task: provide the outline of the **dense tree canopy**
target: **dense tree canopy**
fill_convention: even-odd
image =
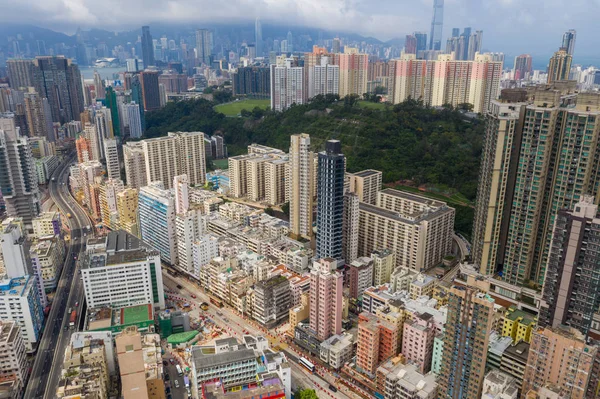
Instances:
[[[308,104],[294,106],[282,113],[256,109],[243,112],[244,118],[228,118],[213,109],[214,103],[206,100],[198,100],[170,103],[162,109],[147,114],[147,137],[156,137],[164,135],[169,131],[202,131],[209,134],[220,132],[224,134],[230,155],[243,153],[247,145],[253,142],[288,150],[290,134],[309,132],[315,151],[321,150],[326,140],[332,138],[341,139],[344,154],[349,158],[347,167],[350,172],[370,168],[384,171],[384,182],[410,180],[418,185],[427,183],[455,189],[472,201],[475,197],[483,131],[483,125],[479,119],[468,119],[463,112],[446,107],[439,109],[427,107],[416,101],[410,100],[398,105],[376,109],[360,106],[357,97],[350,97],[340,100],[335,96],[319,96]]]

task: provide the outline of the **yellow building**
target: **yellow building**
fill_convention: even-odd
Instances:
[[[118,223],[119,228],[125,230],[131,234],[139,237],[138,220],[138,193],[137,189],[131,188],[127,188],[115,195],[117,199]]]
[[[298,306],[289,310],[289,322],[292,329],[302,321],[309,318],[309,312],[310,308],[309,299],[309,294],[310,293],[306,292],[301,294],[301,304]]]
[[[537,317],[510,306],[503,316],[502,336],[510,336],[515,344],[520,341],[530,342],[531,338],[531,334],[534,328],[537,324]]]

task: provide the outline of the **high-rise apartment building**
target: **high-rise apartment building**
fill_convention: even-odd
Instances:
[[[153,40],[151,35],[149,26],[142,26],[142,31],[141,42],[143,65],[145,69],[151,66],[155,66],[154,53],[154,49]]]
[[[474,263],[480,265],[482,274],[494,274],[501,271],[500,277],[509,283],[522,285],[530,281],[542,285],[544,281],[545,271],[556,212],[560,209],[572,209],[584,194],[597,195],[600,176],[597,172],[599,167],[594,144],[599,134],[600,96],[596,93],[580,93],[575,96],[552,86],[533,89],[530,95],[535,98],[529,102],[513,103],[493,102],[487,115],[486,130],[480,173],[476,214],[474,223],[473,256]],[[533,169],[536,179],[530,178]]]
[[[146,243],[159,251],[161,259],[171,264],[177,264],[177,248],[175,214],[175,200],[173,192],[169,190],[165,190],[163,183],[159,181],[150,183],[150,185],[141,188],[139,192],[138,202],[140,233],[142,240]]]
[[[332,335],[336,335],[341,333],[342,325],[342,307],[343,277],[341,273],[337,272],[337,262],[332,259],[322,259],[314,262],[312,270],[310,274],[310,296],[309,317],[310,327],[316,334],[319,340],[325,340]]]
[[[377,200],[378,194],[382,187],[382,172],[370,169],[354,173],[347,173],[349,180],[349,191],[357,195],[360,202],[371,204],[376,204]]]
[[[52,119],[48,101],[46,98],[43,98],[30,87],[30,91],[24,94],[25,115],[26,115],[30,136],[40,137],[44,137],[53,143],[54,137],[52,126]]]
[[[341,142],[337,140],[327,140],[325,151],[318,153],[317,192],[317,211],[316,224],[317,228],[316,237],[316,255],[317,259],[326,258],[342,259],[342,245],[343,223],[345,158],[341,151]]]
[[[349,268],[348,274],[349,276],[349,292],[350,298],[357,299],[361,297],[365,290],[373,285],[373,260],[368,257],[360,257],[348,264]]]
[[[413,35],[406,35],[405,40],[404,49],[404,53],[407,54],[416,54],[417,52],[417,38]]]
[[[290,208],[290,227],[292,234],[298,237],[302,236],[310,238],[313,234],[313,217],[314,167],[314,154],[310,149],[310,135],[304,134],[291,135],[291,142],[289,154],[290,158],[291,189]]]
[[[144,158],[147,182],[162,181],[166,188],[171,188],[174,176],[186,174],[191,185],[204,184],[206,177],[206,164],[204,138],[204,133],[200,132],[169,132],[168,136],[141,141],[144,154]]]
[[[550,59],[548,69],[548,83],[550,84],[557,81],[568,80],[571,69],[572,59],[572,55],[567,52],[567,49],[561,47]]]
[[[424,374],[430,372],[433,353],[434,339],[437,333],[435,323],[432,315],[428,313],[418,313],[404,323],[402,338],[402,352],[408,363],[415,365],[420,373]]]
[[[233,93],[236,95],[249,95],[259,97],[266,97],[270,95],[270,86],[271,82],[270,75],[270,68],[250,66],[248,67],[239,67],[232,77]]]
[[[448,318],[445,326],[444,345],[439,383],[440,387],[440,399],[477,399],[481,397],[482,384],[484,379],[489,336],[493,326],[494,300],[485,293],[475,288],[466,286],[455,286],[449,291],[448,308]]]
[[[375,316],[368,312],[364,312],[359,315],[356,360],[356,367],[365,374],[374,379],[377,368],[382,363],[396,356],[400,350],[399,344],[402,333],[401,327],[396,324]]]
[[[264,326],[269,329],[274,328],[283,322],[289,315],[289,311],[292,306],[292,298],[289,280],[284,276],[278,275],[256,283],[254,287],[254,306],[252,315],[255,320]]]
[[[212,32],[207,29],[197,29],[196,32],[196,56],[199,62],[206,65],[211,65],[211,57],[213,45],[213,36]]]
[[[570,29],[563,34],[562,41],[562,48],[566,49],[566,51],[569,55],[573,56],[576,39],[576,30],[572,29]]]
[[[381,249],[373,252],[370,257],[373,261],[373,286],[379,286],[390,282],[391,275],[396,267],[395,257],[394,253],[388,249]]]
[[[106,139],[104,142],[104,150],[106,163],[107,173],[107,178],[116,180],[120,179],[120,165],[118,153],[117,142],[115,139]]]
[[[575,205],[573,210],[559,210],[555,220],[543,290],[543,300],[540,312],[540,325],[555,327],[566,325],[573,327],[580,331],[583,335],[587,336],[592,323],[593,316],[598,310],[600,306],[600,271],[596,266],[600,261],[600,254],[593,248],[596,237],[600,235],[600,217],[598,217],[598,205],[594,205],[594,197],[584,195],[580,202]]]
[[[427,68],[427,60],[417,59],[415,54],[409,53],[401,55],[400,59],[390,61],[394,67],[393,69],[394,73],[392,91],[392,103],[398,103],[402,102],[409,98],[418,99],[423,98]]]
[[[320,63],[311,67],[308,67],[308,98],[312,98],[318,95],[325,95],[330,94],[337,95],[339,92],[339,66],[329,64],[329,57],[321,57]]]
[[[346,263],[350,263],[358,257],[358,242],[359,220],[359,197],[353,193],[345,193],[343,200],[344,203],[343,208],[342,233],[342,256]]]
[[[144,128],[142,125],[140,114],[140,109],[139,105],[132,101],[131,103],[123,105],[124,113],[126,114],[126,118],[128,122],[129,132],[129,137],[133,139],[140,138],[142,137]]]
[[[442,37],[443,21],[443,12],[444,0],[434,0],[433,5],[433,13],[431,26],[430,37],[429,50],[441,50]]]
[[[151,248],[137,238],[124,231],[112,231],[105,237],[88,240],[89,244],[81,263],[81,277],[83,282],[87,306],[91,308],[110,307],[118,309],[134,305],[149,304],[161,309],[165,308],[160,256],[157,250]]]
[[[23,218],[26,225],[30,226],[33,218],[40,214],[40,197],[35,165],[28,139],[19,135],[19,130],[15,125],[14,117],[0,117],[0,189],[6,208],[7,215]]]
[[[143,145],[141,142],[127,142],[123,147],[123,153],[125,172],[128,187],[129,186],[138,189],[148,184],[145,159]]]
[[[151,111],[156,110],[161,108],[161,102],[158,79],[159,73],[158,71],[152,71],[146,70],[139,73],[139,80],[140,80],[144,109],[146,111]]]
[[[445,256],[451,252],[455,210],[443,202],[391,189],[386,189],[379,192],[377,205],[372,205],[365,203],[359,203],[360,216],[359,223],[358,256],[367,256],[381,248],[388,248],[395,253],[396,261],[396,266],[401,266],[418,271],[426,270],[439,264]]]
[[[307,98],[306,81],[304,68],[299,66],[296,59],[289,58],[270,66],[270,77],[271,81],[270,85],[271,95],[271,109],[277,111],[283,111],[288,108],[293,104],[301,105],[305,103]]]
[[[13,393],[22,393],[26,385],[29,373],[29,368],[26,356],[26,352],[25,343],[20,329],[17,323],[11,320],[0,320],[0,377],[4,385],[14,382],[13,389]]]
[[[339,66],[339,96],[342,97],[353,94],[360,96],[367,92],[368,70],[368,54],[359,53],[357,48],[344,47],[344,53],[338,54],[333,54],[333,64]]]
[[[10,87],[14,89],[23,89],[34,86],[33,82],[33,60],[29,59],[10,59],[6,61],[7,71]]]
[[[532,59],[531,55],[527,54],[523,54],[516,57],[515,56],[514,69],[513,71],[515,80],[522,80],[526,79],[531,75],[532,71]]]
[[[285,188],[286,184],[285,179],[285,170],[288,163],[288,159],[276,159],[267,161],[264,165],[265,187],[265,202],[272,205],[277,205],[285,203]]]
[[[51,109],[52,121],[64,123],[80,119],[80,115],[84,108],[83,92],[81,75],[78,66],[68,59],[63,56],[56,56],[52,57],[37,57],[33,62],[33,84],[37,93],[42,97],[47,98]]]
[[[117,193],[117,199],[118,221],[117,225],[118,229],[127,231],[131,235],[138,237],[140,237],[138,215],[138,189],[128,187]]]
[[[572,399],[582,399],[595,396],[586,396],[594,368],[595,359],[598,355],[598,346],[587,345],[582,334],[578,331],[572,328],[564,326],[553,328],[539,328],[533,332],[529,354],[523,380],[522,393],[526,394],[531,390],[537,390],[548,384],[552,384],[557,387],[562,397]]]

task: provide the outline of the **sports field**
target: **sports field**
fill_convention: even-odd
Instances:
[[[230,103],[222,104],[215,106],[215,110],[224,114],[227,116],[238,116],[243,109],[251,111],[257,106],[264,109],[268,109],[270,106],[270,100],[266,99],[247,99],[245,100],[235,101]]]

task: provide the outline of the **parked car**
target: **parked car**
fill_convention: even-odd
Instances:
[[[183,287],[182,286],[178,284],[177,287],[178,289],[182,289]]]
[[[168,364],[168,363],[165,359],[163,362],[163,366],[167,366]]]
[[[179,388],[179,384],[178,380],[174,380],[174,382],[175,388]]]
[[[170,358],[169,360],[171,364],[175,364],[175,362],[174,358]]]
[[[191,296],[194,300],[195,299],[198,297],[194,294],[191,294]]]

